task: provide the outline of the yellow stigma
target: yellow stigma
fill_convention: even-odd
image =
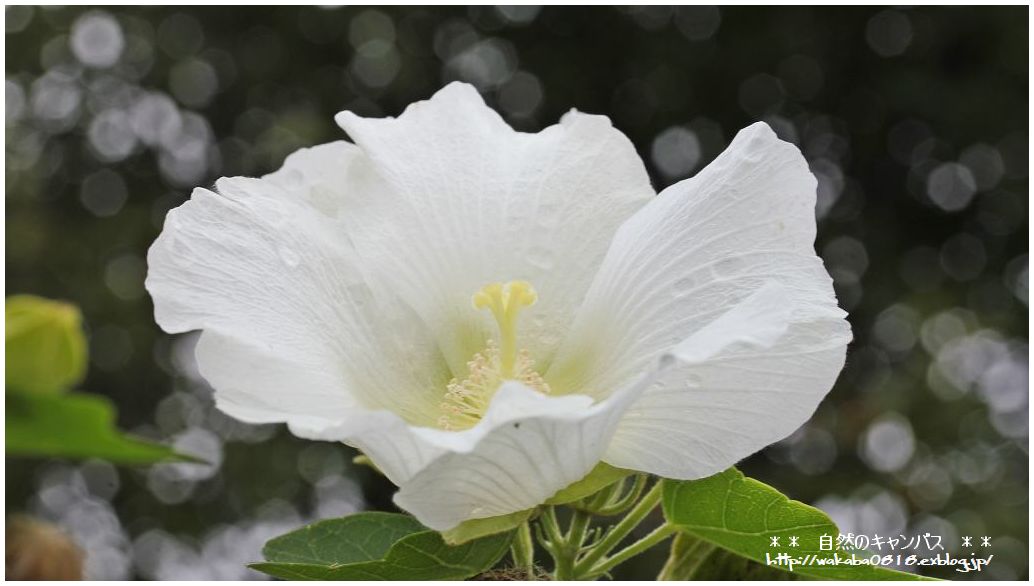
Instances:
[[[467,363],[468,375],[462,381],[454,379],[449,383],[441,406],[443,411],[439,424],[446,429],[463,429],[475,425],[487,409],[492,397],[504,380],[515,380],[543,393],[549,393],[549,386],[534,369],[534,363],[528,352],[517,348],[517,318],[520,310],[537,302],[537,295],[532,286],[524,281],[512,281],[506,284],[496,283],[487,284],[472,296],[473,308],[490,310],[497,323],[500,340],[498,345],[492,340],[488,340],[486,350],[478,353]]]
[[[498,282],[487,285],[473,295],[472,302],[476,309],[490,309],[497,322],[500,335],[500,372],[505,379],[513,375],[517,356],[516,337],[516,324],[517,316],[521,309],[533,305],[537,300],[537,294],[529,283],[522,281],[512,281],[504,285]]]

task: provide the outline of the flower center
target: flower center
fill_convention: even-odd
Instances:
[[[496,320],[499,331],[499,343],[489,340],[484,351],[475,354],[468,364],[468,375],[464,380],[453,379],[449,382],[441,405],[442,413],[438,423],[442,428],[449,430],[469,428],[476,424],[484,414],[494,394],[505,380],[514,380],[543,393],[550,393],[549,386],[534,369],[534,362],[527,351],[518,349],[516,324],[519,311],[537,302],[537,294],[529,283],[522,281],[512,281],[506,284],[492,283],[483,287],[473,295],[472,302],[475,309],[488,309]]]

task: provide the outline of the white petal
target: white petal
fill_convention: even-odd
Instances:
[[[364,119],[344,111],[336,119],[371,160],[377,176],[368,178],[369,189],[388,190],[384,197],[366,201],[353,212],[352,238],[361,254],[380,270],[379,275],[415,309],[434,332],[451,366],[457,374],[496,330],[487,313],[470,311],[470,296],[485,284],[520,279],[530,281],[538,291],[540,302],[521,317],[521,335],[535,344],[524,344],[540,364],[551,356],[592,278],[618,225],[654,195],[646,172],[631,143],[603,117],[571,112],[558,124],[535,134],[515,132],[484,102],[472,86],[454,83],[437,92],[429,101],[412,104],[399,118]]]
[[[567,340],[546,377],[554,387],[604,395],[667,355],[672,357],[660,384],[650,388],[626,416],[606,457],[609,463],[678,478],[696,478],[716,472],[793,431],[808,418],[831,387],[842,365],[850,329],[836,303],[831,280],[813,249],[815,181],[798,149],[778,139],[765,124],[756,124],[740,132],[728,149],[701,173],[666,190],[620,228]]]
[[[327,428],[317,435],[323,439],[341,440],[362,450],[400,489],[394,501],[429,527],[444,531],[466,520],[508,514],[539,505],[561,489],[584,477],[601,459],[623,414],[650,383],[646,380],[638,380],[596,405],[591,398],[579,395],[547,396],[512,380],[504,384],[495,395],[485,417],[473,428],[457,432],[411,426],[389,412],[374,413],[344,421],[337,428]]]
[[[195,349],[200,373],[216,391],[215,398],[217,406],[223,412],[247,423],[274,423],[289,421],[314,429],[330,426],[335,421],[361,408],[355,398],[342,387],[342,379],[321,365],[307,365],[283,358],[276,353],[256,346],[238,338],[222,335],[217,331],[203,331]]]
[[[147,287],[154,299],[156,319],[166,332],[205,330],[197,350],[200,370],[217,391],[217,403],[228,412],[250,421],[312,421],[330,419],[356,408],[390,408],[414,421],[428,420],[438,401],[434,385],[444,385],[448,378],[444,363],[416,318],[397,301],[372,289],[365,279],[337,212],[346,195],[347,181],[358,159],[355,146],[335,143],[292,154],[281,171],[261,179],[220,179],[214,191],[196,189],[190,201],[169,213],[162,233],[149,251]]]
[[[843,365],[850,334],[847,322],[834,314],[823,316],[822,312],[795,302],[779,287],[765,288],[713,322],[694,335],[675,348],[674,359],[659,380],[626,414],[604,460],[615,466],[634,469],[670,478],[685,479],[702,478],[721,471],[754,452],[793,433],[808,418],[831,387]]]
[[[444,448],[426,441],[413,430],[417,429],[391,411],[381,410],[357,414],[350,414],[337,419],[334,425],[326,425],[321,421],[306,420],[292,422],[289,427],[294,435],[311,439],[343,442],[362,451],[390,481],[398,485],[413,477],[436,459],[447,453]]]
[[[643,389],[634,385],[595,405],[589,397],[575,395],[548,397],[515,382],[507,382],[498,392],[485,418],[474,428],[457,434],[428,429],[414,430],[424,441],[441,447],[446,452],[401,485],[394,501],[432,529],[447,530],[466,520],[508,514],[539,505],[559,490],[583,478],[601,459],[624,412]]]
[[[785,334],[791,323],[793,309],[787,301],[792,299],[789,291],[774,281],[763,286],[743,301],[675,346],[671,352],[674,357],[687,364],[703,362],[735,344],[746,344],[763,348],[772,346]]]

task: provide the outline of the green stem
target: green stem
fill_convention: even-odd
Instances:
[[[558,544],[562,542],[563,538],[556,517],[554,507],[546,507],[543,513],[540,521],[540,525],[543,529],[549,542],[553,544]]]
[[[671,547],[668,559],[657,577],[657,581],[685,581],[694,579],[697,572],[715,550],[717,546],[685,533],[676,535]]]
[[[585,575],[600,559],[612,550],[636,527],[644,520],[660,501],[662,496],[661,483],[657,482],[619,523],[610,529],[598,543],[592,547],[582,559],[575,566],[575,573],[579,576]]]
[[[527,579],[531,580],[534,579],[534,545],[529,524],[525,522],[518,527],[517,533],[511,546],[511,552],[515,567],[525,570]]]
[[[583,545],[587,531],[590,525],[592,514],[576,509],[574,509],[571,523],[567,537],[567,542],[577,551]]]
[[[575,561],[581,549],[591,522],[591,515],[575,508],[572,512],[572,519],[568,530],[556,551],[555,560],[555,580],[570,580],[575,579]]]
[[[591,569],[586,576],[596,576],[604,574],[616,566],[631,558],[644,552],[655,545],[663,541],[673,534],[677,530],[673,525],[665,524],[658,527],[646,536],[606,559],[601,563]]]

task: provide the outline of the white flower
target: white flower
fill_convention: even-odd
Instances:
[[[443,530],[469,519],[506,514],[535,506],[589,472],[598,462],[684,480],[711,475],[796,430],[813,412],[842,367],[850,331],[821,260],[814,254],[815,181],[799,151],[759,122],[740,132],[726,151],[698,175],[655,195],[633,145],[603,117],[571,112],[558,124],[533,135],[514,131],[467,85],[452,83],[428,101],[413,104],[399,118],[365,119],[344,111],[336,119],[356,143],[336,142],[296,152],[279,171],[261,178],[223,178],[168,215],[162,233],[150,250],[148,282],[158,322],[168,332],[203,330],[196,352],[200,371],[214,388],[219,409],[247,422],[284,422],[300,437],[344,442],[360,449],[400,488],[395,501],[429,527]]]

